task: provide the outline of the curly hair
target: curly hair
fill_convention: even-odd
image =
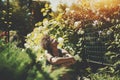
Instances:
[[[44,35],[44,36],[41,40],[41,45],[43,49],[50,51],[51,50],[50,43],[51,45],[50,36],[48,35]]]

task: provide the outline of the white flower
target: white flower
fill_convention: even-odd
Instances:
[[[57,21],[53,21],[49,24],[58,24],[58,22]]]
[[[59,43],[58,48],[61,48],[63,45],[64,39],[60,37],[59,36],[58,41]]]
[[[50,23],[49,22],[46,18],[44,21],[43,19],[43,25],[46,26]]]
[[[39,32],[43,29],[42,26],[39,26],[38,28]]]
[[[36,59],[39,61],[45,60],[44,59],[44,55],[38,55],[40,56]]]
[[[99,37],[102,33],[102,31],[98,31]]]
[[[74,13],[76,11],[72,10],[71,9],[71,13]]]
[[[70,8],[66,8],[65,11],[66,9],[66,13],[67,15],[70,11]]]
[[[80,33],[83,34],[84,34],[84,33],[83,29]]]
[[[58,40],[59,43],[63,43],[64,41],[65,40],[61,37],[59,37]]]
[[[81,21],[77,21],[74,23],[74,27],[79,27],[81,23]]]
[[[22,49],[22,52],[26,51],[24,50],[26,49]]]
[[[84,34],[84,30],[80,29],[79,28],[78,34]]]
[[[109,29],[107,32],[107,35],[110,35],[111,33],[111,31]]]
[[[37,33],[35,33],[33,38],[31,39],[33,40],[37,38]]]
[[[46,51],[45,49],[45,53],[48,53],[47,49]]]
[[[32,34],[28,34],[27,37],[30,37],[31,35]]]
[[[70,11],[70,8],[67,8],[64,10],[69,11]]]
[[[95,26],[99,23],[98,22],[96,19],[93,23],[93,26]]]
[[[36,45],[38,46],[34,46],[34,51],[38,51],[40,47],[41,46]]]
[[[30,44],[29,46],[26,42],[24,45],[26,48],[30,48]]]
[[[43,32],[44,35],[48,34],[49,30],[47,30]]]

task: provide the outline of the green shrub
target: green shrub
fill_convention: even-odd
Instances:
[[[90,77],[91,75],[91,80],[120,80],[120,76],[116,75],[112,76],[108,74],[100,74],[96,73],[98,74],[91,74]]]
[[[37,61],[36,58],[35,54],[29,49],[25,50],[27,49],[22,49],[15,46],[15,43],[3,43],[1,40],[0,42],[0,69],[0,79],[3,80],[58,80],[61,76],[62,75],[68,71],[68,69],[63,68],[57,69],[52,72],[51,71],[51,66],[46,66],[44,65],[46,60],[44,59],[41,61]]]
[[[1,44],[3,45],[0,45],[1,48],[2,46],[2,49],[0,51],[0,79],[11,80],[19,80],[23,79],[24,80],[26,73],[27,75],[28,65],[30,65],[31,61],[31,60],[29,56],[25,51],[24,49],[20,49],[15,46],[15,44],[5,44],[1,42],[0,43]]]

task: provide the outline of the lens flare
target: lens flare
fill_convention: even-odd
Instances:
[[[60,4],[64,4],[68,6],[69,7],[71,7],[74,3],[76,6],[80,6],[83,5],[83,9],[85,7],[89,7],[89,8],[98,10],[99,9],[109,9],[113,8],[117,6],[120,6],[120,0],[49,0],[51,4],[53,12],[54,11],[58,10],[57,9],[57,6]]]
[[[93,8],[94,6],[94,9],[111,9],[115,7],[120,5],[120,0],[91,0],[90,4],[91,2],[90,6]]]

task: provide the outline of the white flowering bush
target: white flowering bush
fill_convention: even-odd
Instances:
[[[35,53],[37,53],[35,55],[40,57],[40,54],[44,52],[43,51],[40,45],[40,41],[44,34],[47,34],[49,30],[47,30],[49,29],[45,26],[49,23],[45,23],[48,21],[44,20],[43,23],[44,26],[41,26],[34,29],[32,33],[29,33],[26,37],[26,43],[24,44],[26,48],[32,49],[31,50]],[[39,57],[38,60],[40,60]],[[41,56],[43,56],[42,54]],[[38,22],[38,24],[39,24],[39,23]],[[37,27],[37,24],[36,25]]]
[[[26,48],[32,49],[31,50],[35,53],[37,53],[34,55],[38,56],[37,60],[42,60],[39,58],[43,58],[41,56],[45,57],[42,55],[44,55],[44,51],[41,47],[41,42],[40,44],[42,37],[46,34],[47,34],[56,39],[56,41],[57,39],[59,43],[58,47],[61,48],[64,46],[64,42],[69,42],[67,40],[69,39],[67,37],[69,32],[67,32],[68,30],[66,28],[65,24],[60,23],[60,22],[53,19],[49,20],[47,19],[45,19],[41,22],[39,22],[35,24],[36,28],[34,28],[33,32],[32,32],[26,36],[26,43],[24,44]]]

